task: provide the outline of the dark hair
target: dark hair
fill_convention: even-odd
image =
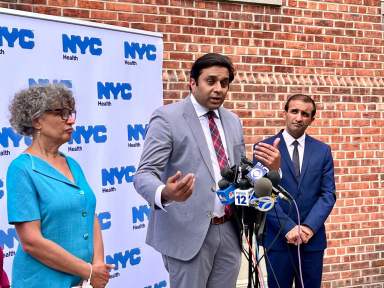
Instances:
[[[293,100],[298,100],[302,101],[306,103],[311,103],[313,107],[312,113],[311,114],[312,118],[315,116],[316,112],[316,105],[314,101],[309,95],[301,94],[294,94],[289,97],[284,107],[285,111],[288,112],[289,107],[289,103]]]
[[[234,76],[234,68],[231,60],[226,56],[216,53],[209,53],[200,57],[196,60],[192,66],[190,73],[190,77],[194,79],[197,83],[202,70],[213,66],[219,66],[227,68],[229,73],[229,83],[233,82]]]

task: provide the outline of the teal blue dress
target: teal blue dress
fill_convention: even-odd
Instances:
[[[75,184],[47,162],[30,154],[22,154],[11,162],[7,174],[7,198],[8,218],[9,224],[39,220],[41,224],[41,232],[44,237],[56,243],[73,255],[87,262],[91,262],[93,257],[93,229],[96,199],[78,163],[70,157],[64,155],[74,178]],[[79,277],[58,271],[47,266],[23,251],[19,244],[13,263],[12,280],[12,288],[66,288],[78,285],[81,279]]]

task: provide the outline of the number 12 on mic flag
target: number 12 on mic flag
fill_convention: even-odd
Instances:
[[[253,190],[252,188],[244,190],[240,189],[237,189],[233,192],[235,192],[235,205],[240,206],[249,206],[250,202],[249,204],[250,195],[251,197]]]

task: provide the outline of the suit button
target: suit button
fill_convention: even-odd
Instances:
[[[84,191],[82,190],[80,190],[79,193],[80,195],[84,195]]]
[[[86,217],[87,216],[87,212],[85,211],[82,212],[82,217]]]
[[[87,240],[89,236],[88,233],[85,233],[83,236],[84,239]]]

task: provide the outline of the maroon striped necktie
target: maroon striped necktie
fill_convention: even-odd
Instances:
[[[226,155],[218,129],[214,119],[215,118],[215,114],[213,111],[209,111],[207,114],[209,125],[211,135],[213,144],[218,162],[220,169],[220,171],[229,166],[228,160]],[[230,217],[232,214],[232,210],[229,204],[224,207],[224,211],[226,215],[226,216]]]
[[[228,162],[219,132],[216,124],[214,118],[215,116],[213,111],[209,111],[207,114],[211,136],[212,138],[213,144],[217,158],[220,169],[220,171],[227,167],[228,167]]]

